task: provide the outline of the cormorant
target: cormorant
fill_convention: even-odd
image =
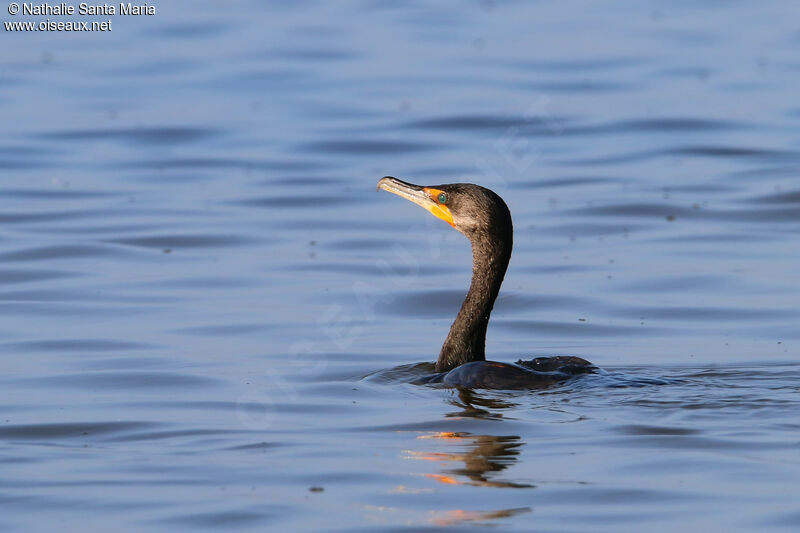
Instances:
[[[503,199],[491,190],[477,185],[466,183],[420,186],[387,176],[379,180],[377,187],[402,197],[424,208],[437,217],[447,222],[471,241],[473,256],[473,271],[471,285],[460,310],[447,335],[436,363],[436,374],[424,382],[441,382],[448,385],[469,388],[512,389],[541,387],[579,374],[591,372],[596,368],[583,358],[568,356],[542,357],[510,364],[485,360],[485,338],[490,315],[505,275],[512,251],[513,231],[511,215]]]

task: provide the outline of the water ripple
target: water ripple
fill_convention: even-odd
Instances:
[[[443,146],[430,143],[394,140],[365,140],[331,141],[320,141],[305,144],[301,146],[301,150],[318,153],[332,153],[354,155],[388,155],[412,153],[439,149]]]
[[[761,223],[788,222],[800,222],[800,207],[792,208],[775,209],[717,210],[699,206],[688,207],[668,204],[635,203],[633,204],[621,204],[604,206],[588,207],[566,211],[567,214],[579,214],[595,216],[609,216],[651,219],[657,217],[671,222],[682,219],[702,219],[739,222],[743,221]],[[688,235],[684,237],[690,238],[694,236]]]
[[[98,191],[82,190],[78,190],[62,187],[55,188],[51,187],[46,189],[19,189],[6,188],[0,189],[0,194],[4,199],[11,198],[16,198],[26,200],[59,200],[70,199],[68,200],[81,199],[104,198],[115,196],[122,196],[118,193]]]
[[[363,196],[349,195],[342,196],[320,195],[286,195],[284,196],[269,196],[239,200],[232,202],[234,205],[238,205],[254,207],[261,207],[282,208],[289,209],[301,207],[313,207],[343,205],[351,203],[366,201]]]
[[[389,296],[390,302],[381,303],[379,307],[382,312],[398,316],[447,317],[454,316],[461,305],[466,294],[466,290],[430,290],[415,292],[408,290],[394,292]],[[582,308],[588,305],[587,301],[581,298],[572,298],[562,295],[542,295],[530,296],[523,294],[507,292],[502,292],[496,303],[496,310],[498,315],[532,309],[577,308]]]
[[[540,118],[535,117],[529,118],[522,116],[462,115],[423,119],[408,123],[405,127],[436,130],[451,130],[458,131],[507,129],[513,127],[523,128],[519,130],[530,134],[532,130],[540,130],[549,131],[545,122]],[[548,117],[548,119],[563,124],[567,122],[568,117]]]
[[[636,325],[620,325],[598,324],[576,320],[574,322],[535,320],[511,320],[499,318],[494,321],[496,328],[508,331],[517,331],[532,335],[539,334],[544,336],[568,338],[581,337],[615,337],[620,336],[631,337],[645,335],[651,335],[657,332],[660,335],[668,334],[674,331],[661,327],[657,329],[641,324],[637,321],[632,321]]]
[[[208,387],[219,383],[218,379],[206,376],[197,376],[183,373],[171,372],[144,372],[140,371],[106,372],[101,371],[87,373],[51,375],[28,379],[27,382],[40,388],[87,388],[101,390],[145,390],[160,389],[167,390],[185,387],[190,388]]]
[[[195,529],[200,528],[217,530],[221,528],[229,528],[236,529],[246,527],[251,527],[257,524],[267,524],[285,510],[277,508],[272,512],[264,511],[264,504],[259,504],[256,509],[239,511],[227,510],[223,511],[197,512],[179,515],[160,520],[156,523]]]
[[[573,72],[582,74],[588,71],[595,71],[614,70],[627,67],[637,66],[645,63],[649,60],[641,57],[616,57],[599,56],[592,58],[568,59],[534,60],[516,61],[511,64],[523,71],[535,70],[545,72],[552,72],[569,73]]]
[[[29,248],[10,252],[0,253],[0,260],[9,261],[28,261],[55,260],[75,258],[102,257],[107,256],[118,255],[119,251],[109,247],[105,246],[82,244],[74,245],[53,245]]]
[[[222,247],[235,246],[252,243],[256,240],[236,235],[222,235],[206,234],[204,235],[167,235],[132,237],[108,240],[104,242],[120,244],[139,247],[176,250],[194,248]]]
[[[774,204],[800,204],[800,190],[795,190],[791,191],[786,191],[750,199],[749,201],[753,203]]]
[[[690,435],[696,435],[700,433],[699,430],[688,428],[662,426],[640,425],[625,425],[614,428],[612,430],[622,433],[632,435],[644,435],[648,436],[671,435],[683,436]]]
[[[18,351],[37,352],[41,351],[48,352],[50,351],[72,353],[99,352],[111,352],[132,350],[136,350],[154,347],[151,344],[136,342],[105,339],[60,339],[56,340],[44,340],[4,343],[0,344],[0,351],[16,352]]]
[[[800,152],[781,150],[763,149],[740,147],[705,145],[706,146],[688,146],[669,149],[667,153],[674,155],[683,155],[698,156],[714,158],[737,158],[741,157],[758,158],[764,159],[791,158],[795,159],[800,157]]]
[[[85,422],[13,425],[0,425],[0,438],[30,440],[58,440],[80,438],[90,436],[111,435],[149,428],[156,427],[154,423],[126,421],[128,422]]]
[[[138,144],[147,145],[182,144],[188,143],[218,135],[218,131],[209,128],[166,126],[155,128],[146,128],[79,130],[66,130],[42,134],[41,137],[56,140],[74,141],[89,140],[118,140]]]
[[[613,314],[617,316],[631,318],[672,320],[683,321],[702,321],[706,322],[729,321],[750,321],[783,318],[793,318],[800,314],[800,311],[770,308],[750,309],[743,309],[719,307],[664,306],[657,307],[631,306],[625,309],[616,310]]]
[[[0,272],[0,285],[12,285],[20,283],[26,283],[73,277],[82,275],[76,272],[53,270],[40,270],[22,269],[18,270],[2,269]]]
[[[309,161],[275,160],[256,160],[214,157],[202,157],[198,157],[140,160],[116,163],[111,166],[120,168],[168,170],[177,169],[229,169],[233,168],[247,170],[313,170],[319,168],[321,164]]]
[[[0,213],[0,224],[15,224],[45,222],[86,218],[98,218],[113,214],[108,210],[102,210],[97,209],[93,210],[57,211],[32,212],[30,211],[23,213]]]

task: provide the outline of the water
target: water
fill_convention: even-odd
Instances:
[[[441,4],[172,1],[158,3],[155,17],[115,17],[112,33],[3,33],[0,51],[0,314],[0,463],[0,531],[233,531],[404,531],[490,528],[495,531],[796,531],[800,524],[800,311],[800,186],[799,9],[793,2],[681,3],[447,2]],[[515,253],[488,332],[487,351],[496,360],[560,354],[586,357],[606,371],[539,392],[466,392],[407,383],[436,355],[469,281],[470,252],[465,238],[417,207],[374,188],[386,174],[426,185],[468,180],[491,187],[505,198],[515,219]]]

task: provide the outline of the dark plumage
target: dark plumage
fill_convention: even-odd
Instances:
[[[378,187],[403,197],[419,205],[450,224],[470,240],[473,254],[473,275],[468,293],[442,347],[436,366],[436,372],[449,372],[441,378],[445,384],[479,388],[515,388],[539,386],[579,373],[585,373],[593,368],[589,362],[577,357],[538,358],[528,362],[519,361],[517,365],[485,361],[485,339],[489,318],[506,272],[513,245],[513,227],[510,212],[502,198],[489,189],[477,185],[463,183],[428,186],[414,185],[389,176],[378,181]]]
[[[510,213],[504,201],[491,190],[472,184],[453,184],[433,187],[448,193],[448,206],[452,214],[456,229],[462,233],[471,241],[473,250],[473,275],[469,291],[442,347],[435,369],[440,372],[448,371],[467,362],[485,360],[485,338],[490,315],[502,284],[511,254],[513,242],[513,227]]]

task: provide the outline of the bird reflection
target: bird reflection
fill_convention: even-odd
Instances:
[[[457,417],[466,417],[484,419],[493,419],[495,420],[504,418],[502,412],[491,410],[499,410],[515,408],[518,404],[500,396],[496,393],[483,392],[472,389],[457,389],[457,396],[449,400],[450,404],[460,409],[459,411],[449,413],[445,416],[452,418]]]
[[[515,508],[490,511],[467,511],[463,510],[445,511],[436,511],[431,513],[430,522],[437,526],[448,526],[465,522],[479,522],[490,521],[514,516],[518,514],[526,513],[532,510],[529,506],[520,508]]]
[[[443,471],[424,475],[443,484],[506,488],[534,488],[534,485],[498,479],[497,474],[505,470],[517,461],[522,443],[519,436],[474,435],[467,433],[441,432],[418,436],[420,440],[435,439],[455,445],[458,449],[452,452],[409,451],[409,456],[415,459],[440,462],[447,466]]]

